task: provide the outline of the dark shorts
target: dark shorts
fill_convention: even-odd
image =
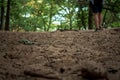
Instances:
[[[91,4],[91,6],[93,13],[101,13],[103,8],[103,7],[102,3],[101,5],[95,5]]]

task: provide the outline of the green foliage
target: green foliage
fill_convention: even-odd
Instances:
[[[105,18],[104,23],[105,23],[107,27],[111,27],[112,28],[116,27],[120,27],[120,5],[119,7],[120,0],[107,0],[106,5],[105,3],[105,7],[106,15],[104,16]]]

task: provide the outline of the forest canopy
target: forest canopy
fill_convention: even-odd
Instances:
[[[61,29],[64,30],[66,29],[71,30],[80,30],[93,29],[94,27],[91,9],[89,8],[89,4],[88,0],[0,0],[0,30],[19,31],[53,31]],[[105,2],[103,10],[103,24],[105,28],[113,28],[120,27],[120,5],[119,7],[120,0],[105,0]]]

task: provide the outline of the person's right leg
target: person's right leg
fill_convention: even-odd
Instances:
[[[94,13],[94,17],[95,25],[96,29],[99,29],[99,24],[100,26],[99,21],[99,16],[98,18],[99,13]]]
[[[99,21],[99,27],[102,28],[102,24],[103,20],[101,11],[98,15]]]
[[[98,11],[99,15],[98,13],[99,22],[99,26],[101,30],[102,28],[103,18],[102,13],[103,5],[101,4],[102,5],[98,5]]]

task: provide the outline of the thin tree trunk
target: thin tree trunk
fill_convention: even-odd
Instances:
[[[70,9],[71,8],[68,8],[69,14],[68,13],[69,17],[69,30],[72,30],[72,15],[70,14],[73,14]],[[70,4],[68,1],[68,6]]]
[[[0,26],[0,30],[2,30],[4,26],[4,11],[5,13],[4,8],[4,3],[3,5],[4,1],[5,0],[1,0],[1,13]]]
[[[52,0],[51,5],[49,17],[49,24],[47,30],[48,32],[51,26],[52,20],[52,14],[53,6],[53,2]]]
[[[7,3],[7,9],[6,16],[5,29],[7,31],[9,31],[9,25],[10,19],[9,21],[10,15],[10,0],[8,0]]]
[[[77,14],[77,25],[80,31],[81,27],[82,26],[80,26],[81,24],[80,15],[81,17],[80,13],[80,9]]]
[[[72,30],[72,18],[70,16],[70,25],[69,23],[70,27],[70,30]]]
[[[84,12],[81,7],[81,14],[82,12],[81,17],[81,22],[84,29],[86,30],[85,18]]]
[[[106,20],[105,22],[105,20],[107,12],[107,8],[103,17],[103,21],[102,26],[106,28],[105,25]]]
[[[81,26],[81,17],[80,19],[81,15],[80,13],[81,9],[80,0],[78,0],[78,6],[77,19],[77,25],[80,31],[81,27],[80,24]]]
[[[88,29],[93,29],[93,20],[92,22],[93,18],[92,15],[93,15],[90,2],[89,3],[89,13],[88,17],[89,15],[88,20]]]

